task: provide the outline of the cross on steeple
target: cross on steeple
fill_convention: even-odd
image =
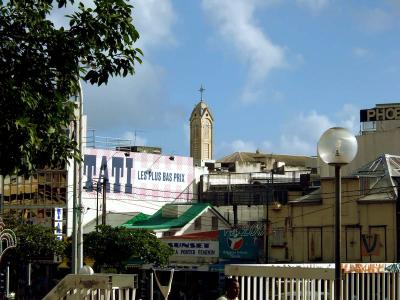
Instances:
[[[202,84],[199,90],[199,91],[201,95],[201,99],[199,100],[203,101],[203,93],[205,90],[205,88],[203,88]]]

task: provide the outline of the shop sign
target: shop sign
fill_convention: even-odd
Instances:
[[[219,245],[218,241],[209,241],[187,240],[164,240],[164,244],[165,243],[171,247],[175,251],[174,256],[198,257],[219,257]]]
[[[261,231],[254,231],[246,229],[242,229],[240,230],[237,229],[233,230],[221,230],[219,233],[219,242],[220,258],[232,259],[257,260],[260,252],[263,248],[262,242],[263,232]]]
[[[56,236],[56,237],[58,240],[62,240],[63,226],[63,209],[61,208],[55,208],[54,211],[54,233]]]
[[[397,107],[376,107],[376,108],[360,110],[360,122],[382,121],[395,120],[400,120],[400,106],[395,106]]]

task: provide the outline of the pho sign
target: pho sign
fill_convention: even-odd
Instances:
[[[377,107],[370,109],[368,109],[360,110],[360,122],[382,121],[396,120],[400,120],[400,106],[394,106],[390,107]]]

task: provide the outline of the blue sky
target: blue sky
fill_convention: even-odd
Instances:
[[[134,22],[142,37],[137,44],[145,53],[143,64],[137,66],[135,76],[123,79],[117,78],[110,80],[107,87],[94,87],[84,84],[85,106],[89,128],[96,129],[96,135],[129,138],[136,136],[136,143],[162,147],[165,154],[189,155],[188,119],[193,108],[200,99],[199,87],[202,83],[206,89],[204,98],[214,114],[214,155],[217,159],[236,151],[254,151],[258,149],[268,153],[316,155],[316,144],[322,132],[333,125],[345,126],[355,133],[359,132],[359,109],[374,107],[376,103],[400,102],[400,0],[367,1],[299,0],[204,0],[200,1],[170,0],[140,0],[134,2]]]

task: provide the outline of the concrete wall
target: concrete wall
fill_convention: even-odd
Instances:
[[[393,262],[396,258],[396,233],[395,202],[360,203],[359,182],[357,178],[344,178],[342,182],[342,206],[341,257],[342,261],[355,262]],[[269,217],[271,224],[271,240],[273,235],[273,231],[279,228],[285,228],[287,246],[275,247],[271,245],[271,261],[276,260],[280,261],[285,260],[296,262],[306,262],[311,261],[334,262],[334,212],[335,200],[334,179],[323,179],[321,183],[321,193],[322,203],[284,206],[279,210],[269,210]],[[373,255],[362,255],[361,250],[364,238]],[[374,238],[377,238],[374,249]]]

